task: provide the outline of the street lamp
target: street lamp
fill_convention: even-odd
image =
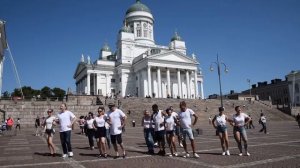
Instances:
[[[229,71],[227,67],[223,62],[219,62],[219,58],[217,53],[217,60],[216,62],[212,62],[210,66],[210,71],[213,71],[214,70],[212,64],[213,66],[213,63],[217,65],[218,73],[219,84],[220,90],[221,103],[221,107],[223,107],[223,101],[222,94],[221,79],[220,66],[223,65],[225,69],[224,72],[227,73]]]
[[[251,86],[250,85],[251,83],[250,79],[247,79],[248,84],[249,82],[249,86],[250,98],[251,96]]]

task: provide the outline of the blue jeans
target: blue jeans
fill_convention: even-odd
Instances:
[[[111,148],[111,144],[110,133],[110,129],[108,129],[110,128],[106,129],[106,139],[109,150]]]
[[[63,149],[63,153],[66,154],[69,152],[72,152],[71,141],[70,142],[71,136],[71,131],[66,131],[64,132],[60,132],[60,136],[61,144]]]
[[[145,128],[144,131],[144,136],[149,152],[150,150],[153,151],[154,149],[154,140],[153,142],[154,129],[152,128]]]

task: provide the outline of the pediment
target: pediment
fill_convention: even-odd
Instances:
[[[199,63],[195,60],[177,51],[169,51],[171,52],[162,53],[154,55],[148,57],[148,59],[152,60],[165,61],[169,61],[181,63],[193,64],[197,64]]]
[[[82,71],[82,70],[86,69],[86,63],[82,63],[82,62],[78,64],[75,72],[73,78],[75,79]]]

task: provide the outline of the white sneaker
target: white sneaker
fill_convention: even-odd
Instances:
[[[183,144],[181,143],[178,144],[180,145],[178,146],[183,147]]]
[[[241,156],[244,154],[240,153],[237,155]]]
[[[174,153],[174,156],[177,157],[179,155],[176,153]]]
[[[246,156],[250,156],[250,153],[248,152],[246,152]]]
[[[224,157],[226,153],[224,152],[222,152],[222,154]]]
[[[190,157],[189,153],[187,153],[182,157],[186,158]]]
[[[171,155],[170,153],[169,157],[173,157],[172,153]]]
[[[68,153],[69,157],[73,157],[74,154],[72,153],[74,152],[70,152]]]
[[[67,154],[63,154],[62,157],[63,158],[67,158],[69,156]]]
[[[226,152],[226,155],[230,156],[230,153],[228,149]]]
[[[193,157],[195,158],[199,158],[199,155],[197,153],[193,153]]]

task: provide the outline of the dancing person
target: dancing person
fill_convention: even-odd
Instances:
[[[94,117],[92,112],[89,112],[88,115],[86,122],[86,135],[88,138],[90,149],[93,150],[94,148],[94,142],[95,130],[96,128],[94,124]]]
[[[180,111],[178,115],[179,119],[179,123],[181,128],[181,130],[183,137],[183,144],[186,155],[185,153],[184,157],[188,157],[190,156],[188,151],[187,150],[186,136],[188,136],[190,140],[193,153],[193,157],[198,158],[199,158],[199,156],[196,152],[196,150],[194,138],[192,130],[192,126],[195,126],[196,122],[197,124],[198,117],[193,110],[192,110],[188,108],[185,101],[181,101],[179,106],[181,111]],[[194,121],[192,125],[192,117],[194,117]]]
[[[248,144],[247,146],[248,141],[245,127],[248,123],[250,118],[249,117],[247,114],[241,112],[241,108],[240,106],[236,106],[235,108],[236,114],[234,114],[232,119],[229,120],[231,125],[233,126],[233,131],[234,137],[238,145],[239,151],[240,153],[237,155],[241,156],[243,155],[242,150],[242,142],[240,141],[243,141],[244,145],[245,154],[246,156],[250,156],[250,154],[248,151]]]
[[[267,130],[266,123],[267,121],[265,116],[262,112],[260,115],[259,123],[262,125],[262,129],[258,132],[265,132],[263,133],[267,134]]]
[[[174,118],[176,117],[172,115],[172,111],[171,109],[167,109],[166,111],[167,115],[165,118],[164,123],[165,121],[166,136],[167,142],[169,146],[171,154],[169,155],[170,157],[174,156],[178,156],[175,143],[175,127],[177,119],[178,118]]]
[[[109,110],[107,114],[108,120],[109,125],[110,123],[110,128],[111,142],[113,145],[115,152],[116,153],[115,158],[118,158],[119,156],[118,148],[117,144],[117,142],[122,150],[123,154],[123,156],[121,157],[125,158],[126,156],[126,154],[124,146],[122,139],[122,132],[123,128],[125,125],[126,116],[123,111],[122,111],[115,106],[115,103],[112,102],[108,104],[108,106]]]
[[[105,114],[104,107],[99,107],[98,110],[98,115],[94,120],[94,124],[96,128],[95,136],[97,143],[97,144],[99,151],[99,157],[103,157],[107,158],[106,141],[106,130],[105,125],[107,118],[107,116]]]
[[[60,138],[63,151],[63,153],[62,157],[65,158],[69,156],[69,157],[73,157],[73,155],[71,143],[71,134],[72,126],[76,120],[76,116],[70,111],[67,110],[67,106],[66,103],[62,103],[60,107],[61,112],[59,112],[57,116],[58,118],[58,122],[60,126]]]
[[[228,146],[229,146],[228,135],[226,121],[227,123],[228,119],[226,115],[224,113],[225,108],[223,107],[219,107],[219,114],[214,116],[213,120],[212,118],[212,123],[213,127],[217,130],[219,138],[221,142],[221,146],[223,151],[222,154],[223,155],[227,155],[229,156],[230,154]]]
[[[154,132],[155,140],[157,141],[159,149],[159,152],[156,154],[164,156],[166,154],[165,149],[165,135],[164,118],[164,113],[160,111],[157,104],[153,104],[152,107],[153,113],[151,117],[153,121],[155,126],[154,128]]]
[[[45,130],[47,143],[50,153],[51,156],[55,157],[56,153],[55,146],[53,142],[53,137],[55,132],[53,127],[56,123],[56,118],[53,114],[53,109],[50,109],[47,111],[48,115],[46,118],[43,126],[46,128]]]
[[[154,153],[154,143],[153,139],[154,133],[153,122],[151,118],[150,112],[147,110],[144,111],[144,117],[143,115],[141,124],[144,129],[143,128],[144,136],[148,150],[148,154],[153,155]]]

